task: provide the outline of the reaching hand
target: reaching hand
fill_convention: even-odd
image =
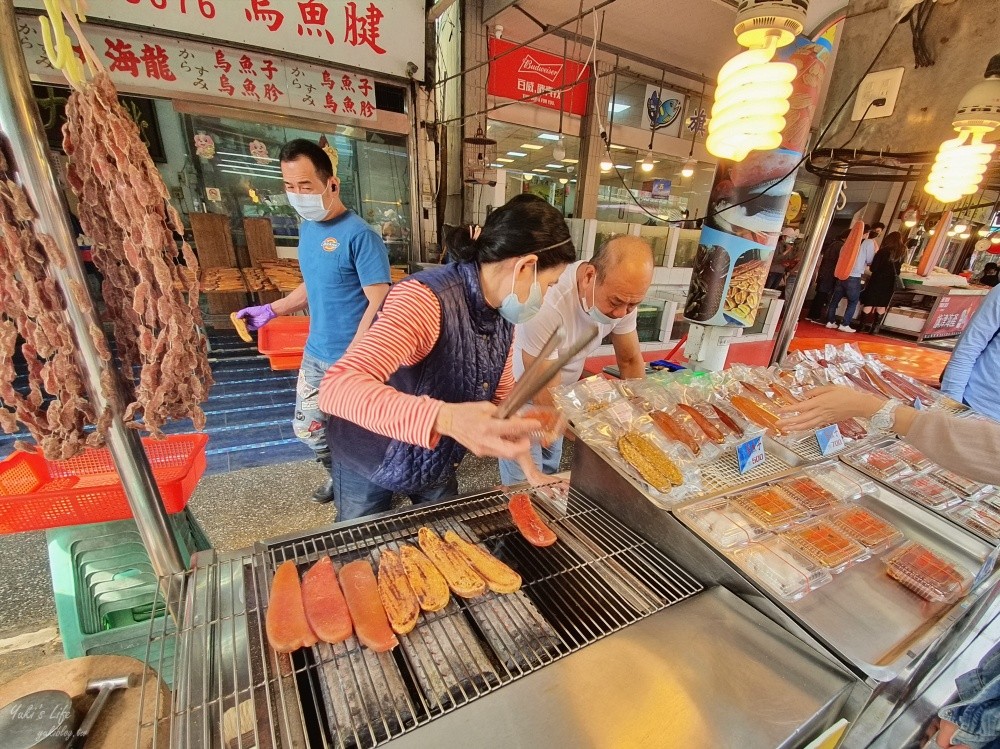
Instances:
[[[268,322],[278,316],[274,311],[270,303],[262,306],[254,306],[242,309],[237,312],[236,316],[247,321],[247,328],[252,331],[260,329]]]
[[[884,398],[840,386],[822,386],[806,393],[804,402],[782,407],[779,412],[782,417],[778,425],[783,433],[788,433],[816,429],[854,417],[870,418],[885,402]]]
[[[534,419],[516,418],[502,420],[495,418],[496,406],[486,402],[453,404],[447,402],[440,407],[434,429],[441,435],[451,437],[478,456],[488,456],[507,459],[515,459],[530,449],[529,435],[541,429],[540,423]]]

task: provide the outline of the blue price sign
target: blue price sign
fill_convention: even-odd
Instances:
[[[820,451],[823,456],[834,454],[844,449],[845,445],[844,439],[837,424],[833,424],[821,429],[816,432],[816,437]]]
[[[736,448],[739,472],[743,474],[763,464],[766,459],[762,435],[758,435],[739,444]]]

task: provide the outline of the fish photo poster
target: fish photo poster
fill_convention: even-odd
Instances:
[[[707,216],[703,224],[685,308],[685,319],[708,325],[750,327],[755,323],[773,253],[783,225],[797,170],[809,137],[809,130],[825,78],[833,41],[825,37],[815,41],[799,36],[792,44],[780,51],[782,58],[796,65],[798,71],[795,80],[781,146],[773,151],[753,151],[741,162],[719,161],[710,195]]]

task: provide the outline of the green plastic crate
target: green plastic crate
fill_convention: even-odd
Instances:
[[[66,658],[100,654],[121,654],[145,660],[152,618],[164,616],[162,596],[157,596],[157,580],[134,520],[56,528],[46,531],[50,566],[58,622]],[[210,543],[194,517],[186,510],[169,517],[186,565],[194,552],[210,549]],[[164,662],[161,676],[169,683],[173,668],[172,644],[168,643],[168,663]],[[156,626],[160,633],[169,633],[174,625],[168,619]],[[158,670],[162,664],[150,663]]]

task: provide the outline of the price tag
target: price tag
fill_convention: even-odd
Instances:
[[[821,455],[826,456],[834,454],[844,449],[845,445],[844,439],[837,424],[833,424],[816,431],[816,437]]]
[[[763,464],[766,459],[762,435],[758,435],[739,444],[736,448],[739,472],[744,474]]]

